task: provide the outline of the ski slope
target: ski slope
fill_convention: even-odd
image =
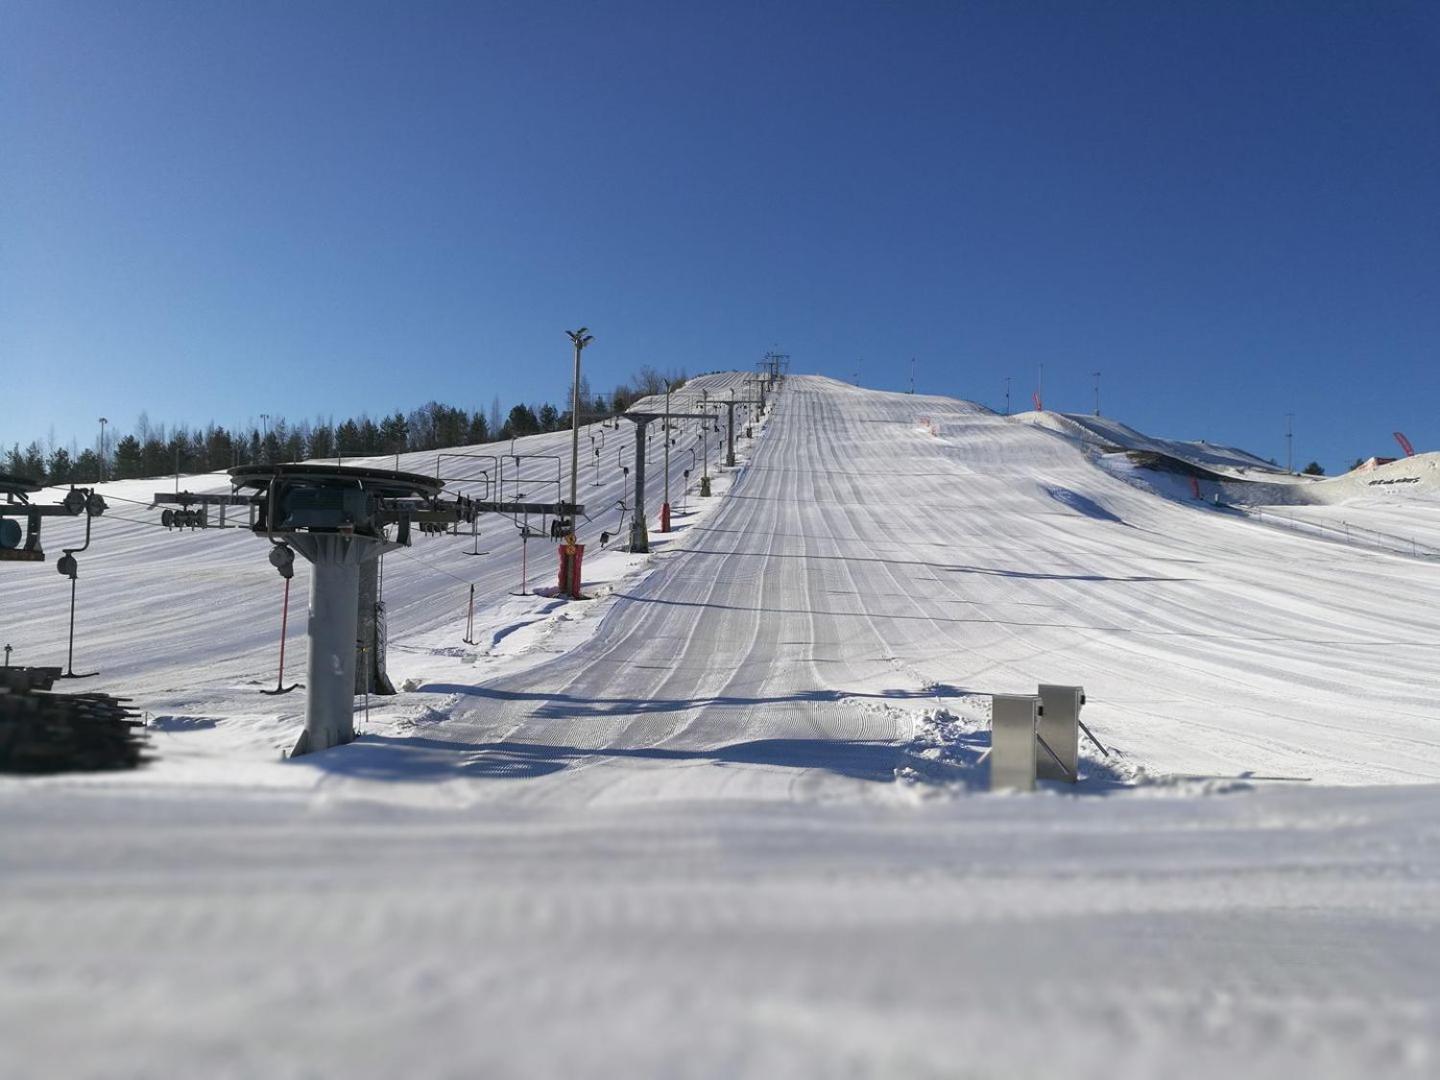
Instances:
[[[152,714],[160,762],[135,774],[0,780],[0,1055],[5,1076],[1051,1076],[1058,1066],[1079,1077],[1432,1075],[1440,1055],[1440,983],[1431,948],[1440,933],[1440,737],[1436,733],[1440,567],[1425,558],[1375,552],[1162,495],[1100,466],[1080,441],[952,399],[877,393],[816,377],[793,377],[712,498],[648,556],[587,553],[589,601],[514,596],[522,553],[509,522],[483,523],[479,558],[458,538],[423,541],[384,565],[393,676],[414,688],[381,704],[357,743],[287,762],[303,703],[256,693],[273,679],[279,581],[247,533],[167,534],[142,508],[114,500],[81,564],[77,665]],[[989,694],[1031,691],[1040,681],[1084,684],[1087,720],[1113,756],[1086,755],[1082,784],[1019,797],[983,794]],[[65,583],[49,566],[8,573],[2,611],[34,661],[63,649]],[[1432,507],[1389,495],[1342,508],[1374,529],[1433,528]],[[623,488],[610,433],[585,541],[616,524]],[[478,646],[460,644],[470,583],[480,598]],[[537,436],[516,450],[563,454],[565,436]],[[144,501],[156,484],[130,482],[106,493]],[[429,472],[434,455],[414,455],[399,467]]]
[[[92,549],[80,555],[75,671],[101,671],[106,690],[131,695],[152,713],[231,715],[262,686],[275,684],[282,581],[268,562],[266,545],[245,529],[165,530],[150,503],[158,491],[230,492],[227,474],[123,481],[98,485],[110,509],[93,523]],[[548,535],[522,544],[518,522],[492,514],[478,519],[479,539],[416,535],[414,545],[386,556],[383,567],[387,619],[401,669],[406,646],[429,632],[463,626],[472,583],[482,608],[499,606],[521,586],[524,565],[529,589],[555,585],[556,556]],[[502,494],[481,484],[482,471],[498,479],[495,461],[456,455],[521,455],[519,468],[507,461],[503,497],[550,502],[569,498],[570,431],[448,450],[345,459],[346,464],[476,479],[449,484],[449,490],[479,498]],[[63,664],[67,649],[69,585],[52,568],[62,546],[77,546],[83,541],[84,523],[61,518],[46,524],[43,538],[51,559],[43,566],[7,572],[0,616],[8,622],[24,617],[24,633],[14,636],[16,664]],[[591,561],[599,554],[599,535],[609,531],[616,547],[623,514],[628,529],[633,492],[634,442],[633,425],[622,420],[617,427],[582,426],[578,497],[587,510],[582,529]],[[287,666],[292,680],[304,671],[308,563],[295,561]],[[670,477],[677,504],[691,447],[702,454],[698,421],[677,421]],[[704,391],[724,401],[732,389],[743,398],[746,375],[729,373],[696,378],[675,399],[676,409]],[[272,717],[286,729],[269,737],[276,751],[291,744],[304,704],[293,698],[273,700]],[[652,517],[657,516],[665,487],[661,442],[653,438],[646,494]],[[705,434],[712,473],[723,451],[724,425]]]
[[[480,688],[447,687],[463,699],[434,737],[463,749],[458,759],[437,749],[434,767],[543,778],[555,797],[650,799],[667,792],[689,797],[731,790],[786,799],[795,783],[829,788],[835,780],[882,779],[907,766],[907,745],[924,710],[946,709],[982,724],[990,693],[1032,692],[1037,682],[1081,683],[1090,697],[1085,719],[1129,764],[1168,774],[1226,777],[1253,775],[1327,783],[1431,782],[1440,778],[1434,702],[1440,690],[1439,568],[1416,559],[1346,549],[1156,497],[1108,475],[1066,441],[960,402],[864,392],[821,380],[796,378],[787,389],[772,429],[718,512],[664,570],[622,594],[594,639],[550,665]],[[674,769],[675,761],[745,763],[753,769]],[[939,436],[916,426],[923,413]]]

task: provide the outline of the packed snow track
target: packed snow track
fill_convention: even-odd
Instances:
[[[544,778],[536,798],[798,797],[839,781],[890,780],[909,765],[916,729],[938,710],[982,726],[989,693],[1031,693],[1038,682],[1083,684],[1091,702],[1084,717],[1119,760],[1165,776],[1274,779],[1328,783],[1426,782],[1440,779],[1440,736],[1433,717],[1440,688],[1440,568],[1426,561],[1318,542],[1205,507],[1167,500],[1107,474],[1067,439],[956,400],[867,392],[822,378],[791,378],[767,433],[721,508],[653,574],[623,592],[593,639],[554,663],[485,685],[443,687],[463,700],[426,743],[334,756],[335,767],[438,777]],[[1092,789],[1123,779],[1113,762],[1090,760]],[[515,798],[502,787],[476,797]]]
[[[1440,1057],[1440,785],[1439,566],[1423,558],[1375,552],[1173,497],[1103,467],[1077,438],[952,399],[873,393],[821,378],[792,377],[741,462],[649,557],[587,550],[596,600],[514,597],[523,551],[508,522],[483,525],[483,559],[454,538],[423,542],[385,563],[392,674],[416,687],[383,705],[358,742],[286,762],[302,703],[257,693],[272,682],[279,582],[252,535],[165,533],[136,505],[164,483],[106,485],[115,499],[82,566],[77,662],[151,714],[159,762],[136,773],[0,779],[0,1066],[8,1077],[957,1077],[1432,1077]],[[1044,682],[1083,684],[1087,721],[1114,756],[1086,753],[1078,786],[1052,784],[1033,797],[983,796],[989,696]],[[4,603],[29,660],[64,654],[63,578],[10,571]],[[1437,505],[1396,490],[1335,509],[1357,525],[1440,545]],[[629,433],[612,429],[586,498],[596,509],[582,540],[618,528]],[[482,600],[476,646],[460,645],[469,584]],[[564,454],[565,435],[519,440],[517,452]],[[552,573],[550,546],[531,544],[533,580]],[[400,468],[432,469],[431,454],[401,456]],[[530,490],[555,473],[540,462],[525,477]],[[739,375],[692,381],[722,391]]]

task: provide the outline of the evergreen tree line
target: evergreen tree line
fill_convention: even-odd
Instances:
[[[291,422],[280,416],[270,416],[260,425],[231,430],[211,423],[202,428],[153,426],[143,411],[132,433],[107,432],[103,462],[98,446],[85,448],[46,446],[36,439],[23,448],[16,442],[5,454],[0,471],[53,484],[85,484],[107,479],[150,478],[176,473],[204,473],[252,463],[268,464],[340,457],[372,456],[476,444],[565,429],[571,425],[571,391],[567,388],[563,410],[550,403],[514,405],[503,417],[498,395],[487,410],[468,410],[431,401],[407,413],[399,410],[376,421],[366,413],[334,424],[333,419]],[[683,372],[663,374],[646,365],[635,377],[617,386],[609,396],[593,394],[584,376],[580,383],[581,422],[624,412],[636,399],[677,387],[686,380]]]

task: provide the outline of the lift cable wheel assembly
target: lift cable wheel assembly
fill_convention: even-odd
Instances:
[[[62,549],[62,555],[56,562],[56,570],[71,581],[67,659],[65,670],[58,678],[92,678],[97,672],[78,674],[73,671],[74,640],[78,562],[74,556],[90,548],[93,519],[102,515],[108,507],[103,497],[92,488],[71,488],[57,504],[32,503],[30,496],[43,489],[43,485],[29,478],[0,474],[0,494],[5,498],[0,504],[0,561],[44,562],[41,534],[43,518],[85,516],[85,542],[77,547]],[[22,533],[17,518],[25,518],[26,525]]]
[[[128,706],[128,700],[96,692],[72,694],[50,692],[56,679],[87,677],[73,673],[77,564],[75,555],[90,548],[93,520],[107,510],[104,498],[92,488],[71,488],[57,504],[32,503],[30,496],[42,490],[44,485],[28,478],[0,475],[0,562],[44,562],[40,531],[45,517],[86,517],[85,543],[63,551],[56,568],[71,581],[69,647],[65,672],[58,667],[10,666],[12,647],[6,643],[4,668],[0,668],[0,772],[30,774],[134,768],[149,760],[141,720]],[[22,530],[17,518],[26,519]]]

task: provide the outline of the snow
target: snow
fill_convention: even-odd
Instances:
[[[1286,474],[1272,463],[1241,449],[1198,441],[1172,440],[1149,436],[1113,418],[1087,414],[1036,411],[1014,414],[1015,422],[1026,423],[1072,437],[1083,443],[1112,451],[1126,450],[1145,451],[1164,454],[1205,467],[1230,469],[1240,475],[1249,472],[1278,475],[1282,479]]]
[[[1440,742],[1435,733],[1440,573],[1434,563],[1162,493],[1087,442],[951,399],[870,392],[815,377],[791,377],[769,421],[715,486],[648,555],[586,550],[586,602],[519,595],[521,545],[508,521],[484,523],[478,559],[466,539],[427,539],[384,565],[397,698],[373,699],[358,743],[287,762],[303,702],[256,693],[273,682],[280,580],[245,532],[166,533],[138,503],[167,484],[120,483],[81,565],[77,666],[148,713],[159,762],[135,774],[0,781],[0,1063],[6,1076],[308,1075],[1029,1076],[1433,1074],[1440,1047],[1440,979],[1432,959],[1440,926]],[[984,793],[989,694],[1033,691],[1038,681],[1085,685],[1085,719],[1113,756],[1082,746],[1082,782],[1020,797]],[[1,608],[20,663],[63,657],[65,581],[46,568],[10,569]],[[1435,501],[1420,483],[1292,510],[1388,535],[1440,539]],[[616,530],[631,432],[609,432],[583,542]],[[530,542],[531,589],[554,583],[550,544]],[[568,435],[521,440],[517,452],[568,454]],[[303,671],[303,616],[295,617],[289,678]],[[462,642],[470,582],[478,594],[473,645]],[[744,384],[736,374],[704,377],[713,395]],[[400,468],[434,470],[434,454],[400,457]],[[663,481],[653,464],[648,498],[653,522]]]

